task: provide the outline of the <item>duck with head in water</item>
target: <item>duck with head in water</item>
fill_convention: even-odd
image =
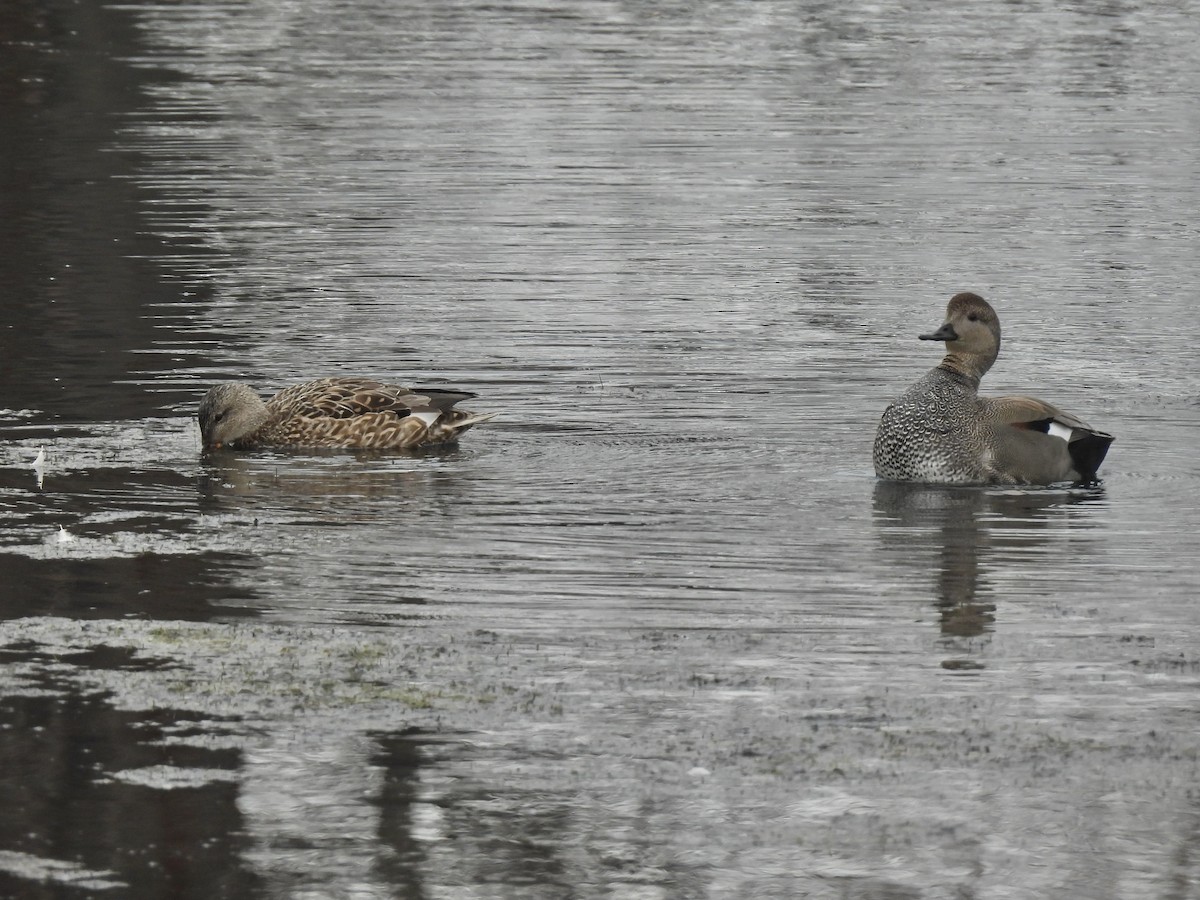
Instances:
[[[493,414],[475,414],[454,408],[459,401],[476,396],[468,392],[439,389],[402,387],[366,378],[330,377],[285,388],[265,402],[251,387],[240,383],[219,384],[208,391],[200,403],[198,418],[205,450],[310,447],[370,449],[413,449],[454,443],[469,427],[492,418]]]

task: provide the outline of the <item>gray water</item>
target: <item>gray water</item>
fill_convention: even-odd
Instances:
[[[85,5],[55,1],[0,15],[0,596],[0,897],[1185,898],[1200,886],[1200,699],[1197,325],[1200,67],[1197,3],[971,4],[273,2]],[[1096,488],[955,489],[877,484],[869,452],[882,407],[939,358],[917,335],[939,325],[947,298],[961,289],[985,294],[1000,311],[1006,341],[986,391],[1034,393],[1117,435]],[[263,453],[201,457],[193,410],[208,385],[236,377],[264,391],[338,372],[476,390],[471,409],[499,414],[448,452],[420,455]]]

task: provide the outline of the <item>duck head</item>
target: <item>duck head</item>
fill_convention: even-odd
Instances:
[[[1001,331],[998,316],[988,302],[974,293],[965,292],[954,295],[948,304],[945,322],[935,332],[919,335],[920,340],[944,341],[947,353],[939,367],[978,379],[991,368],[998,355],[1001,339]]]
[[[198,410],[198,417],[204,450],[214,450],[248,435],[256,430],[266,421],[268,414],[265,403],[248,385],[237,383],[226,383],[214,386],[203,397]]]

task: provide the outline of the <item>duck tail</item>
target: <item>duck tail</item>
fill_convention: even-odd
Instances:
[[[467,429],[474,425],[493,419],[498,413],[475,414],[464,411],[453,410],[458,415],[463,418],[456,418],[445,416],[440,424],[447,428],[457,432]]]
[[[1080,431],[1078,436],[1068,442],[1068,450],[1075,469],[1080,475],[1081,481],[1094,481],[1098,470],[1114,440],[1113,436],[1106,433],[1095,431]]]

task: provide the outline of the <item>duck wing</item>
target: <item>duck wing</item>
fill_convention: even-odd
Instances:
[[[405,417],[416,411],[447,412],[458,402],[475,396],[472,392],[419,388],[410,388],[384,383],[373,379],[346,377],[332,377],[293,386],[282,390],[271,399],[270,406],[278,413],[288,417],[345,419],[390,412],[399,417]]]
[[[1035,398],[1019,396],[986,399],[982,401],[985,418],[995,423],[1010,426],[1018,431],[1009,432],[1011,438],[1003,438],[998,442],[1001,450],[1013,456],[1011,463],[1016,470],[1043,464],[1055,458],[1063,458],[1061,441],[1075,476],[1084,482],[1093,480],[1114,439],[1112,435],[1097,430],[1076,416]]]
[[[982,399],[985,418],[994,422],[1028,430],[1038,431],[1071,440],[1077,439],[1075,432],[1102,434],[1078,417],[1041,400],[1024,395]]]

